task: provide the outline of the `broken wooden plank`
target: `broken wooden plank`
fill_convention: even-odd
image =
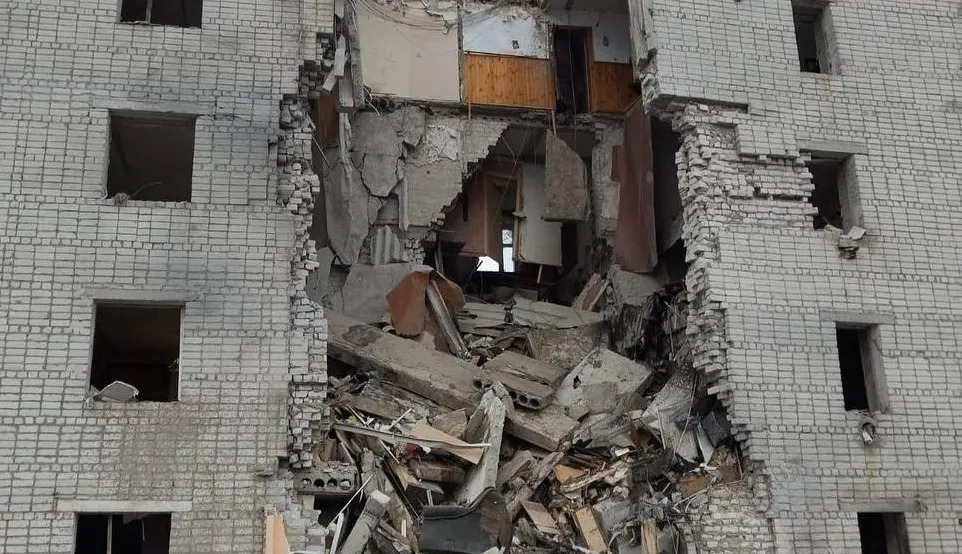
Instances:
[[[646,518],[641,521],[641,544],[643,554],[659,554],[658,543],[658,539],[660,534],[657,523],[654,519]]]
[[[555,477],[560,484],[564,484],[568,482],[581,477],[585,475],[586,471],[561,464],[559,464],[554,467],[553,472]]]
[[[286,535],[283,518],[281,515],[274,513],[268,513],[265,517],[265,535],[264,554],[287,554],[290,550],[289,544]],[[273,511],[275,509],[269,508]]]
[[[386,442],[394,444],[402,444],[407,443],[433,449],[443,450],[476,465],[480,459],[487,444],[470,444],[436,430],[425,424],[414,424],[407,435],[398,434],[345,423],[334,423],[333,429],[377,438]]]
[[[484,455],[485,450],[492,445],[488,443],[478,444],[470,444],[432,427],[426,423],[422,422],[418,422],[409,429],[410,435],[418,439],[436,442],[440,444],[440,448],[460,458],[473,464],[478,464]],[[496,447],[500,450],[500,442]]]
[[[542,504],[530,501],[523,501],[521,504],[531,521],[540,532],[551,535],[557,535],[561,533],[556,521],[554,518]]]
[[[391,382],[411,392],[451,409],[475,408],[473,378],[479,369],[468,362],[447,354],[426,348],[418,343],[392,335],[333,312],[328,312],[328,354],[335,359],[349,364],[363,371],[377,373],[381,379]],[[510,414],[504,430],[509,434],[546,450],[554,451],[569,437],[578,423],[566,415],[561,407],[550,405],[537,413],[519,409]]]
[[[599,526],[594,512],[591,507],[583,507],[574,512],[574,519],[587,548],[593,552],[603,553],[608,551],[607,544],[603,534]]]
[[[573,308],[592,312],[603,295],[608,285],[608,281],[597,274],[592,274],[585,286],[579,294],[571,304]]]

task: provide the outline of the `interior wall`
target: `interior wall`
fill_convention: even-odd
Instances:
[[[551,30],[549,23],[543,16],[538,17],[539,11],[521,6],[506,6],[492,10],[490,5],[474,3],[468,3],[465,7],[465,14],[463,18],[463,48],[465,52],[486,53],[546,59],[550,58]]]
[[[428,14],[424,9],[410,5],[404,14],[385,8],[383,12],[376,13],[362,3],[356,3],[357,17],[360,37],[361,65],[364,85],[371,88],[375,94],[387,94],[416,99],[444,101],[460,101],[459,45],[457,28],[447,29],[442,18]]]

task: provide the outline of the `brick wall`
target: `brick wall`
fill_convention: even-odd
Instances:
[[[960,238],[962,115],[958,110],[961,39],[958,3],[878,3],[842,0],[829,4],[840,63],[838,75],[803,73],[798,68],[790,2],[778,0],[727,2],[660,0],[651,3],[658,51],[646,74],[646,99],[671,114],[684,139],[682,190],[686,205],[686,243],[693,258],[688,287],[695,299],[689,330],[698,339],[696,365],[714,380],[714,389],[726,402],[752,460],[771,480],[770,498],[760,501],[772,523],[777,552],[859,552],[858,511],[905,510],[912,553],[962,551],[962,528],[957,520],[962,506],[962,451],[959,447],[962,337]],[[877,445],[867,448],[860,437],[861,415],[844,410],[835,337],[837,311],[880,317],[880,347],[891,409],[877,416]],[[812,229],[805,149],[818,147],[852,152],[864,227],[868,232],[855,259],[842,259],[830,234]],[[722,548],[711,552],[743,552]]]
[[[65,499],[189,501],[189,510],[173,513],[171,552],[259,552],[262,547],[262,506],[287,502],[286,479],[254,475],[286,455],[288,384],[292,356],[306,357],[306,352],[291,352],[291,259],[295,236],[292,213],[276,203],[276,155],[269,153],[269,143],[277,134],[281,94],[296,92],[303,11],[330,14],[330,2],[317,0],[304,9],[299,2],[233,2],[204,0],[202,27],[190,29],[118,23],[117,1],[39,0],[0,5],[0,448],[0,552],[73,552],[75,518]],[[95,298],[120,292],[146,300],[176,296],[186,299],[181,336],[179,403],[106,404],[86,402]],[[133,200],[121,207],[104,198],[111,109],[158,110],[197,114],[191,202],[173,204]],[[307,27],[322,32],[331,24],[319,21]]]

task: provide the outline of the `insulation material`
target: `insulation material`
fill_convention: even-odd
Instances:
[[[431,14],[421,6],[407,4],[403,12],[370,0],[363,0],[356,3],[364,86],[370,88],[374,94],[386,94],[423,100],[460,101],[459,56],[458,32],[450,29],[444,18]]]
[[[562,224],[545,220],[545,167],[533,164],[523,164],[522,169],[522,177],[518,189],[518,199],[516,245],[516,259],[528,263],[562,267],[562,251],[561,240]]]
[[[493,6],[489,4],[466,3],[463,18],[464,52],[470,52],[507,55],[543,59],[549,59],[551,51],[551,27],[541,11],[531,7],[515,5]]]
[[[374,265],[382,265],[390,263],[407,261],[404,254],[400,241],[394,231],[390,226],[384,225],[376,228],[372,236],[371,245],[371,263]]]
[[[349,265],[357,262],[361,247],[368,232],[368,192],[363,186],[360,173],[350,162],[347,166],[339,160],[337,151],[329,151],[326,155],[328,160],[336,160],[333,167],[324,174],[324,186],[327,232],[331,247],[337,255],[341,263]]]
[[[553,221],[583,221],[587,218],[588,202],[587,175],[586,165],[579,155],[562,140],[552,133],[546,133],[546,156],[545,193],[547,198],[545,210],[545,219]]]
[[[622,172],[617,230],[615,236],[615,260],[623,269],[638,273],[650,273],[657,264],[657,248],[654,206],[654,179],[650,121],[642,103],[638,103],[630,112],[625,123],[621,160]]]

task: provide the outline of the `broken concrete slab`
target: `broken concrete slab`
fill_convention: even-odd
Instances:
[[[546,134],[545,185],[545,194],[546,198],[544,218],[549,221],[585,221],[587,217],[588,203],[587,168],[580,156],[561,139],[551,132]]]
[[[381,321],[389,311],[387,296],[403,278],[415,271],[433,271],[430,267],[412,263],[373,265],[356,264],[352,266],[341,292],[343,299],[343,306],[341,310],[344,314],[366,323]]]
[[[505,351],[482,365],[482,371],[475,379],[475,388],[486,389],[495,381],[499,381],[507,388],[514,403],[522,407],[533,409],[541,409],[548,404],[556,386],[564,378],[565,370],[512,351]]]
[[[372,532],[387,509],[390,499],[387,495],[377,489],[368,493],[365,505],[352,530],[338,550],[342,554],[363,554],[366,548]]]
[[[457,501],[462,504],[469,504],[481,496],[484,490],[492,488],[496,486],[506,412],[504,403],[497,397],[493,391],[488,391],[482,398],[480,403],[468,424],[469,429],[473,426],[478,425],[484,430],[483,437],[468,437],[474,440],[478,440],[489,444],[478,464],[468,470],[463,486],[458,491],[456,495]]]
[[[697,461],[698,453],[695,434],[691,429],[681,429],[674,423],[680,418],[686,417],[692,413],[695,405],[704,395],[704,387],[700,385],[699,380],[691,368],[679,368],[660,391],[656,395],[649,406],[636,421],[636,427],[640,424],[654,433],[661,441],[665,447],[691,462]]]
[[[650,274],[640,274],[623,270],[614,266],[608,273],[608,277],[611,282],[614,293],[619,303],[635,306],[642,306],[650,295],[657,293],[665,287],[667,276],[658,272]]]
[[[471,332],[471,329],[498,327],[507,323],[538,328],[563,329],[589,325],[603,321],[603,314],[583,311],[566,306],[544,302],[538,302],[515,296],[513,300],[514,304],[488,304],[469,302],[465,304],[463,312],[458,316],[464,332]]]
[[[395,383],[407,390],[451,409],[475,408],[473,378],[478,368],[470,363],[450,355],[426,348],[418,343],[389,334],[337,313],[328,314],[328,354],[363,371],[378,373],[382,379]],[[569,437],[578,423],[566,415],[561,408],[552,405],[539,412],[516,410],[508,418],[505,430],[511,435],[545,449],[554,451]]]
[[[529,329],[526,335],[527,342],[533,357],[539,360],[569,371],[573,369],[593,350],[600,344],[608,344],[608,332],[606,323],[602,321],[589,325],[566,329]]]
[[[654,373],[644,365],[619,355],[603,347],[598,347],[593,351],[563,380],[555,394],[556,402],[563,406],[570,406],[580,403],[584,404],[591,413],[602,413],[610,411],[614,408],[617,399],[626,394],[637,391],[642,391],[650,384]]]
[[[467,425],[467,410],[460,409],[437,415],[432,419],[431,423],[433,427],[452,436],[461,437],[465,430]]]

